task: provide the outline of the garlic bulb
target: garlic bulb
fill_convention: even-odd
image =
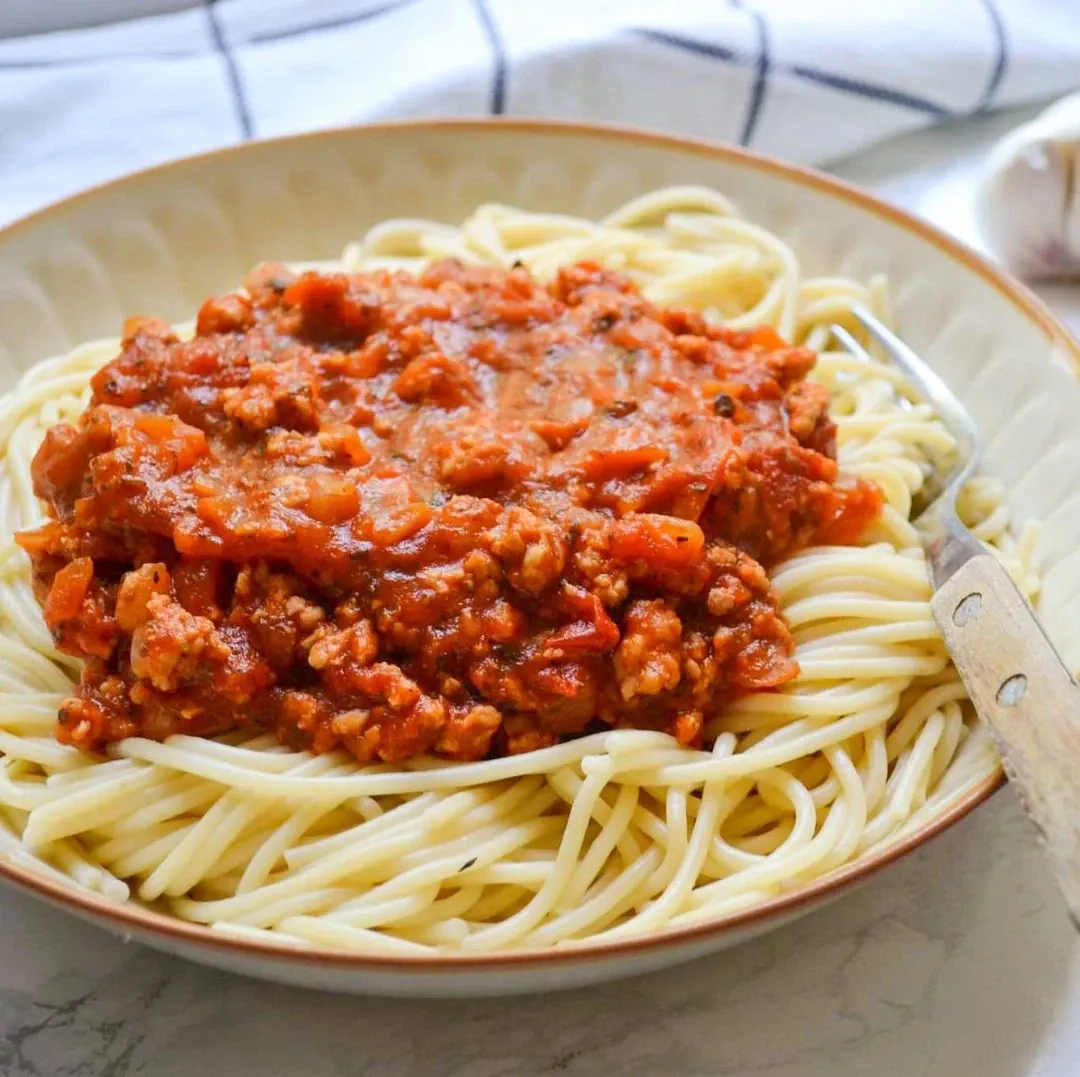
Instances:
[[[1074,185],[1080,174],[1080,93],[1063,98],[1030,122],[1009,133],[991,152],[979,188],[976,205],[977,223],[988,248],[1015,274],[1030,279],[1080,277],[1080,192]]]

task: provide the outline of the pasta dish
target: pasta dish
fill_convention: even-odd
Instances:
[[[369,953],[475,952],[574,945],[708,919],[797,887],[900,837],[999,765],[937,634],[914,506],[954,446],[928,406],[908,401],[895,371],[830,348],[830,330],[860,302],[890,320],[886,281],[803,277],[794,251],[707,188],[671,188],[638,198],[600,222],[484,205],[459,227],[403,219],[380,223],[332,265],[258,265],[238,290],[207,300],[188,327],[135,316],[121,336],[37,365],[0,406],[0,492],[5,530],[0,588],[0,800],[10,857],[33,854],[71,883],[230,932]],[[1014,537],[997,489],[981,478],[966,489],[960,511],[1031,596],[1037,588],[1033,527]]]

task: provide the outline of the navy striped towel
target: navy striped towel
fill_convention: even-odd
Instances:
[[[734,141],[791,159],[824,163],[896,133],[939,121],[1057,95],[1080,85],[1080,0],[814,0],[293,0],[2,0],[0,21],[0,220],[8,219],[78,188],[165,159],[249,138],[401,116],[498,113],[586,118]]]

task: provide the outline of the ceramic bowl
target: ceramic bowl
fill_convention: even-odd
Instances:
[[[777,232],[797,250],[808,273],[888,274],[902,331],[963,398],[986,436],[985,471],[1003,481],[1016,518],[1041,518],[1046,568],[1040,614],[1071,669],[1080,666],[1080,389],[1075,379],[1080,348],[1032,295],[958,243],[926,224],[838,181],[737,149],[629,130],[536,121],[456,120],[367,126],[248,144],[139,173],[55,205],[0,231],[0,392],[36,361],[90,339],[115,335],[125,316],[136,312],[186,320],[208,294],[234,286],[254,262],[331,259],[375,222],[394,215],[458,221],[485,200],[594,217],[647,190],[671,184],[706,184],[729,194],[753,220]],[[899,843],[803,887],[731,916],[637,939],[574,949],[428,958],[372,957],[242,941],[132,905],[121,906],[53,881],[24,860],[0,860],[0,877],[113,932],[198,961],[268,979],[337,990],[413,996],[492,995],[573,987],[657,969],[741,942],[833,900],[969,813],[1001,784],[998,773]]]

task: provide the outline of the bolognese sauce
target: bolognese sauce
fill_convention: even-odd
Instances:
[[[797,674],[792,641],[765,569],[810,543],[853,543],[883,504],[876,486],[838,477],[826,390],[806,380],[815,357],[765,329],[733,332],[686,310],[656,308],[625,277],[585,263],[565,268],[546,286],[527,273],[443,262],[422,273],[296,274],[277,264],[257,268],[241,291],[206,301],[187,342],[153,318],[128,322],[119,356],[94,376],[91,401],[77,423],[52,426],[33,463],[34,488],[48,506],[48,522],[17,539],[30,556],[45,618],[60,649],[85,660],[76,696],[62,704],[58,738],[90,751],[127,736],[214,735],[242,725],[270,729],[291,746],[396,762],[427,752],[462,761],[539,748],[584,731],[614,726],[665,730],[687,745],[700,743],[704,719],[743,692],[779,687]]]

